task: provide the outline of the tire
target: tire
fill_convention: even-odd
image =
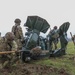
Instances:
[[[25,62],[25,57],[26,59],[25,52],[21,52],[21,58],[22,62]]]
[[[21,52],[21,58],[22,62],[29,62],[31,59],[30,53],[28,52]]]

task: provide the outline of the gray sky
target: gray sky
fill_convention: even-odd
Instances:
[[[55,25],[59,27],[61,25],[65,22],[69,21],[70,23],[70,27],[68,31],[68,36],[70,36],[69,32],[73,32],[71,33],[75,34],[75,25],[74,27],[75,23],[75,1],[73,0],[0,0],[0,33],[1,31],[3,36],[6,32],[11,31],[12,26],[14,25],[14,21],[16,18],[20,18],[22,22],[21,24],[23,31],[24,34],[25,32],[25,27],[23,26],[26,21],[27,17],[27,16],[32,15],[37,15],[47,20],[51,27],[52,29],[54,25],[55,27]]]

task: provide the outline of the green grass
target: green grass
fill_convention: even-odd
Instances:
[[[32,63],[37,64],[50,66],[57,68],[60,68],[58,69],[63,68],[66,70],[66,71],[72,75],[75,75],[75,61],[72,59],[71,58],[75,56],[75,51],[74,46],[72,42],[69,42],[67,46],[67,51],[66,49],[67,54],[61,57],[51,58],[50,59],[46,58],[39,60],[38,60]]]

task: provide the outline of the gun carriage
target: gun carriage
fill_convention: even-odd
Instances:
[[[42,50],[40,46],[39,45],[39,41],[38,43],[39,40],[37,39],[41,39],[39,35],[40,35],[40,32],[46,33],[48,29],[50,26],[48,22],[44,19],[38,16],[28,16],[27,19],[26,24],[25,22],[24,26],[28,27],[27,30],[29,32],[26,33],[27,37],[27,38],[24,44],[23,45],[22,49],[21,56],[22,61],[26,62],[24,61],[30,61],[30,59],[37,59],[37,58],[42,56],[43,58],[44,56],[55,57],[60,56],[65,54],[66,47],[68,43],[67,39],[66,38],[67,31],[70,25],[70,23],[68,22],[63,23],[59,28],[57,32],[57,33],[59,36],[60,40],[61,48],[56,50],[52,50],[51,45],[52,45],[52,41],[54,41],[51,39],[55,38],[52,36],[56,36],[55,32],[54,34],[51,34],[47,37],[49,37],[49,40],[47,39],[48,44],[47,45],[48,48],[44,48],[48,50]],[[41,50],[38,50],[39,49]]]

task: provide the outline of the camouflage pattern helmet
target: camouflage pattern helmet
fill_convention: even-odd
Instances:
[[[21,20],[17,18],[17,20],[16,18],[14,22],[20,24],[21,22]]]
[[[13,41],[15,36],[14,35],[12,32],[8,32],[5,34],[5,38],[10,41]]]

